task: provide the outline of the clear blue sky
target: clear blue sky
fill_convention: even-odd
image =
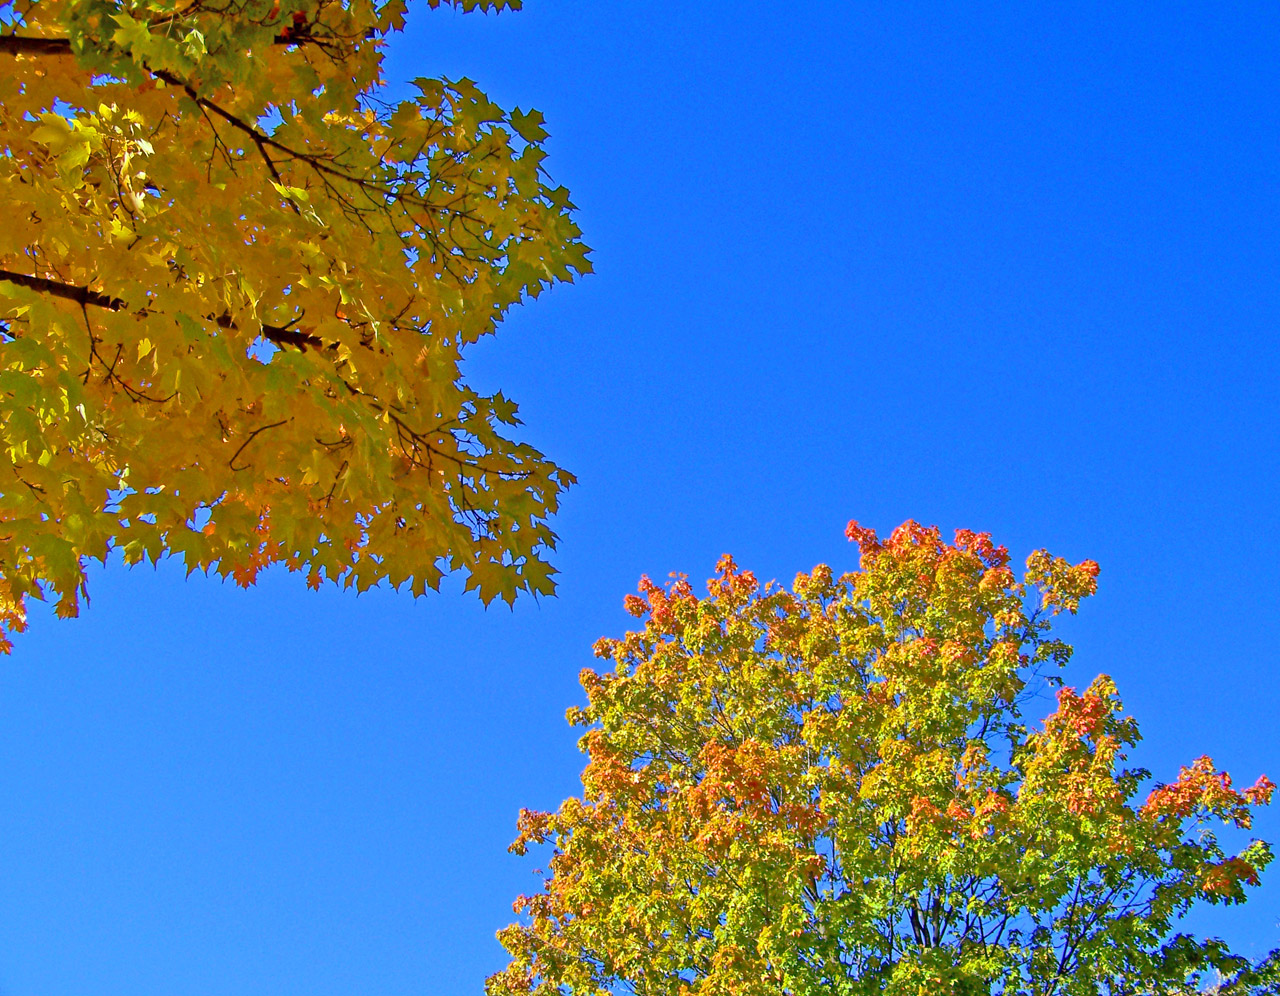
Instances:
[[[410,31],[392,46],[391,76],[471,75],[502,105],[541,108],[552,132],[550,170],[573,191],[599,273],[527,306],[468,360],[469,376],[522,402],[526,438],[581,476],[560,518],[562,597],[485,611],[454,588],[416,602],[408,595],[307,592],[297,577],[273,574],[250,592],[162,569],[95,571],[92,608],[72,623],[40,615],[0,669],[0,986],[2,996],[395,996],[474,993],[504,959],[493,937],[535,865],[505,854],[519,806],[551,807],[576,790],[581,761],[563,717],[594,638],[625,629],[621,600],[642,572],[706,577],[720,552],[780,580],[819,561],[854,566],[841,529],[851,516],[886,531],[904,519],[991,530],[1020,557],[1038,546],[1102,564],[1101,591],[1071,626],[1076,684],[1109,671],[1146,735],[1136,760],[1163,777],[1205,752],[1250,783],[1261,770],[1280,780],[1280,590],[1277,585],[1280,323],[1280,24],[1272,4],[1011,4],[528,0],[525,12],[485,18],[411,7]],[[1280,943],[1280,868],[1249,906],[1202,921],[1257,955]],[[1267,816],[1262,835],[1280,839],[1280,818]]]

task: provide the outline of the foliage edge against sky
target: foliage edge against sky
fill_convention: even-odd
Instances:
[[[589,705],[568,711],[571,723],[585,726],[583,792],[553,812],[522,811],[516,853],[538,844],[552,849],[542,890],[515,903],[522,919],[499,933],[511,964],[488,980],[489,996],[583,996],[628,990],[648,996],[827,994],[1085,996],[1128,993],[1273,993],[1278,959],[1251,964],[1220,941],[1177,932],[1178,919],[1199,903],[1240,904],[1272,857],[1267,843],[1256,840],[1233,853],[1216,829],[1239,835],[1275,789],[1265,776],[1241,791],[1205,756],[1139,798],[1149,774],[1125,763],[1140,734],[1109,677],[1101,674],[1083,691],[1064,686],[1060,673],[1072,648],[1053,633],[1054,620],[1095,592],[1098,567],[1035,551],[1019,578],[989,535],[960,529],[948,544],[936,529],[908,521],[884,539],[853,522],[847,532],[861,550],[861,569],[837,578],[826,565],[796,576],[791,588],[765,585],[725,556],[701,599],[683,576],[664,587],[645,579],[624,605],[644,628],[595,644],[608,669],[581,673]],[[1023,713],[1044,686],[1057,689],[1057,710],[1029,728]]]
[[[0,634],[25,627],[25,599],[53,594],[60,615],[74,615],[85,592],[84,564],[118,549],[129,564],[180,553],[189,570],[214,570],[245,585],[274,562],[361,590],[383,581],[422,593],[456,570],[484,601],[554,591],[550,517],[573,476],[506,432],[521,423],[509,398],[479,394],[462,379],[459,364],[466,345],[493,332],[512,306],[591,269],[567,192],[546,179],[541,115],[496,107],[470,80],[417,79],[410,99],[388,101],[382,73],[383,44],[404,23],[405,0],[36,0],[0,7],[0,108],[4,138],[0,183],[12,223],[0,228],[0,430],[8,466],[0,492]],[[509,0],[426,0],[466,11],[520,6]]]

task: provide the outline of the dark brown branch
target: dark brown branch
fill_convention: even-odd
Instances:
[[[30,37],[5,35],[0,37],[0,54],[36,56],[66,56],[74,54],[70,38]],[[330,41],[308,34],[283,32],[274,36],[272,40],[274,44],[284,46],[293,45],[316,44]]]
[[[0,37],[0,53],[15,55],[72,55],[70,40],[66,38],[42,38],[7,35]]]
[[[267,148],[275,150],[292,159],[304,161],[317,172],[353,182],[362,187],[367,186],[368,182],[329,165],[313,154],[300,153],[276,141],[255,126],[201,95],[191,84],[166,70],[144,67],[153,77],[182,90],[200,107],[220,117],[233,127],[248,136],[264,155]],[[272,173],[277,176],[274,164],[268,160]]]
[[[191,83],[167,70],[153,68],[144,64],[140,67],[153,77],[183,91],[204,114],[217,116],[251,140],[276,183],[283,185],[277,164],[281,161],[301,162],[317,175],[325,190],[350,218],[359,222],[372,234],[373,230],[363,216],[369,210],[388,211],[392,204],[411,205],[433,215],[448,217],[449,235],[458,245],[463,244],[452,232],[453,225],[461,223],[468,236],[491,250],[497,249],[469,226],[478,223],[470,217],[465,198],[450,204],[432,204],[420,190],[407,191],[377,180],[357,175],[327,161],[329,157],[294,149],[274,139],[251,122],[240,117],[201,94]],[[0,38],[0,51],[20,52],[29,45],[32,51],[70,54],[69,40],[4,36]],[[307,31],[286,30],[273,39],[279,45],[313,43],[323,47],[328,41]],[[370,208],[363,209],[338,191],[335,181],[352,184],[370,201]],[[454,269],[455,259],[446,251],[436,257],[455,279],[464,280]],[[440,249],[434,229],[417,226],[436,249]],[[303,212],[293,199],[285,195],[291,210],[299,215]],[[217,129],[213,128],[215,147],[220,143]]]
[[[235,461],[254,438],[261,433],[273,428],[281,426],[291,420],[286,419],[278,422],[262,426],[250,433],[229,460],[228,465],[233,472],[241,471],[249,468],[252,465],[246,464],[241,467],[235,467]]]
[[[374,232],[361,218],[363,211],[340,193],[329,178],[351,183],[374,203],[378,197],[402,204],[408,203],[438,215],[449,215],[449,224],[472,221],[465,208],[458,210],[451,205],[443,207],[431,204],[422,194],[405,192],[383,183],[358,176],[327,162],[326,158],[314,153],[301,152],[277,141],[257,127],[199,93],[193,85],[167,70],[144,67],[151,76],[181,90],[203,111],[217,116],[247,136],[255,145],[274,178],[280,177],[275,162],[271,159],[267,149],[272,150],[289,160],[305,163],[320,179],[330,196],[348,209],[348,216],[359,218],[369,232]],[[297,205],[290,199],[290,204],[295,213],[301,213]],[[443,259],[446,268],[453,272],[446,255]],[[376,205],[383,210],[387,209],[385,205]],[[433,234],[430,241],[437,242]]]
[[[323,340],[314,335],[285,327],[262,324],[262,334],[265,338],[279,346],[292,346],[304,350],[307,346],[320,347],[324,346]]]
[[[112,311],[120,311],[128,305],[124,300],[91,289],[39,277],[0,269],[0,279],[48,295],[77,303],[82,307],[93,306]],[[262,336],[280,347],[290,346],[304,350],[308,346],[319,348],[325,345],[323,340],[317,336],[283,326],[264,324],[260,327]],[[224,314],[213,319],[220,328],[236,329],[230,317]]]
[[[48,279],[4,270],[0,270],[0,279],[45,294],[78,303],[83,307],[90,305],[117,312],[126,306],[126,302],[103,293],[93,291],[86,287],[80,287]]]

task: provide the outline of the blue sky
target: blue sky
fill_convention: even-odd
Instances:
[[[518,807],[551,807],[576,790],[581,761],[563,717],[594,639],[626,628],[620,601],[641,573],[707,576],[720,552],[779,580],[818,562],[855,566],[841,530],[852,516],[885,532],[904,519],[990,530],[1020,558],[1037,547],[1102,564],[1101,591],[1070,624],[1076,684],[1108,671],[1146,734],[1135,760],[1164,778],[1203,752],[1249,783],[1262,770],[1280,779],[1280,592],[1277,587],[1280,226],[1280,26],[1270,5],[808,3],[527,0],[527,10],[495,17],[411,9],[410,30],[392,45],[390,76],[470,75],[502,105],[542,109],[551,132],[549,168],[573,193],[599,272],[522,309],[468,360],[468,376],[521,402],[525,437],[581,477],[559,519],[562,596],[485,611],[453,585],[440,595],[308,593],[296,576],[272,574],[250,592],[162,568],[94,571],[91,608],[72,623],[40,615],[0,671],[0,992],[6,996],[473,994],[504,959],[492,933],[510,920],[510,899],[535,887],[533,864],[506,854]],[[1199,920],[1256,955],[1280,944],[1280,880],[1275,872],[1249,905]],[[1267,814],[1260,835],[1280,839],[1280,814]]]

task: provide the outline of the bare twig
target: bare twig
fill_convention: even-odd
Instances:
[[[249,469],[250,463],[240,467],[235,467],[235,461],[243,451],[255,437],[261,433],[273,428],[286,424],[290,420],[286,419],[278,422],[262,426],[250,433],[229,460],[228,465],[231,470],[237,472],[243,470]]]

